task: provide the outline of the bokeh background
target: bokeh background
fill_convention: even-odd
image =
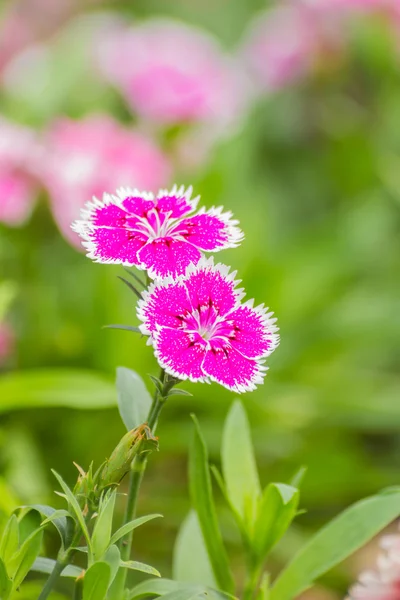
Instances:
[[[91,195],[123,185],[155,190],[177,183],[192,184],[206,206],[221,205],[234,212],[247,236],[241,247],[218,257],[238,270],[249,296],[272,307],[279,320],[282,344],[269,361],[270,370],[264,386],[243,398],[250,417],[263,483],[288,480],[300,464],[309,467],[303,486],[302,506],[307,509],[277,549],[270,564],[274,573],[310,533],[354,500],[400,482],[399,276],[400,268],[400,6],[397,0],[296,0],[266,4],[261,0],[146,0],[109,2],[74,0],[2,0],[0,14],[0,522],[18,503],[56,501],[50,467],[57,469],[71,485],[76,476],[73,460],[85,467],[104,460],[124,432],[115,404],[115,369],[120,365],[135,369],[143,378],[158,371],[150,348],[131,333],[101,329],[108,323],[136,324],[134,296],[117,279],[123,268],[92,263],[85,257],[68,225]],[[186,475],[191,411],[199,416],[214,462],[218,462],[222,423],[233,396],[221,387],[187,384],[194,398],[172,398],[159,424],[160,452],[151,459],[140,501],[140,513],[163,512],[165,519],[148,525],[136,535],[135,558],[152,564],[170,576],[173,541],[189,506]],[[363,551],[322,580],[313,597],[339,599],[371,557]],[[237,534],[220,499],[221,521],[239,579],[242,567]],[[56,540],[49,533],[46,542],[50,556],[56,552]]]

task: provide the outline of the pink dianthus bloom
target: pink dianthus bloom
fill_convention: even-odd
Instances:
[[[189,25],[168,19],[153,19],[130,28],[125,27],[99,39],[96,49],[96,60],[104,77],[118,88],[134,111],[144,118],[166,125],[186,122],[213,121],[219,128],[222,123],[231,122],[242,109],[245,89],[242,77],[232,59],[226,56],[216,40],[210,35]]]
[[[366,571],[360,575],[359,582],[350,589],[347,600],[397,600],[400,596],[400,535],[389,535],[382,538],[380,546],[385,551],[378,558],[377,571]]]
[[[81,120],[60,119],[56,122],[48,134],[45,142],[47,155],[42,168],[42,178],[49,191],[53,214],[62,233],[76,247],[81,248],[79,237],[71,229],[70,224],[76,218],[88,199],[102,194],[104,189],[114,189],[119,185],[128,185],[131,181],[136,186],[146,188],[157,188],[168,183],[170,175],[170,166],[164,154],[150,139],[137,132],[123,127],[109,116],[93,115]]]
[[[255,85],[259,90],[274,91],[296,82],[309,75],[320,62],[322,57],[327,58],[342,48],[343,34],[339,19],[340,15],[335,11],[333,6],[329,5],[330,0],[298,0],[292,1],[288,0],[264,11],[251,23],[245,36],[245,40],[242,46],[242,56],[253,76]]]
[[[82,212],[83,219],[75,222],[72,227],[84,240],[83,244],[88,250],[88,256],[97,262],[121,264],[128,266],[134,266],[147,271],[152,278],[182,275],[191,263],[198,263],[204,251],[213,252],[237,246],[244,236],[229,212],[224,213],[222,208],[202,209],[195,214],[199,198],[191,199],[192,187],[187,190],[174,186],[171,191],[161,190],[156,198],[151,194],[129,189],[120,188],[115,195],[104,194],[102,200],[93,199]]]
[[[31,214],[38,187],[33,175],[33,169],[37,148],[34,132],[27,128],[10,122],[0,117],[0,221],[10,226],[17,226],[23,224]]]
[[[169,374],[180,379],[202,382],[215,381],[228,389],[239,393],[254,390],[257,384],[262,383],[267,369],[264,365],[264,360],[279,344],[278,329],[272,316],[263,306],[253,307],[253,300],[242,304],[243,290],[236,287],[239,282],[235,280],[235,272],[229,274],[229,267],[221,264],[214,266],[212,258],[207,260],[203,258],[197,266],[191,265],[183,276],[174,281],[170,278],[155,281],[144,294],[138,305],[138,317],[143,323],[140,327],[142,333],[149,336],[149,343],[153,345],[158,362]]]

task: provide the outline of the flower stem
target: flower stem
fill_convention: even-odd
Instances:
[[[134,519],[136,514],[138,496],[141,484],[147,463],[147,453],[138,453],[133,463],[130,475],[128,497],[123,524],[127,523]],[[147,421],[150,430],[154,433],[160,413],[170,391],[177,381],[171,378],[162,370],[160,378],[162,385],[162,390],[156,389],[151,407],[150,408]],[[111,595],[111,600],[118,600],[122,597],[125,585],[127,573],[125,568],[121,568],[118,572],[112,586]],[[133,536],[133,531],[120,540],[120,547],[121,559],[124,561],[128,560],[130,556]]]
[[[46,600],[53,588],[67,563],[67,558],[62,559],[64,560],[57,559],[53,569],[48,579],[47,580],[45,585],[38,598],[38,600]]]

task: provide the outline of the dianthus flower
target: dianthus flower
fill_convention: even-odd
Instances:
[[[41,168],[41,178],[49,191],[52,209],[56,222],[65,238],[77,247],[81,247],[79,238],[71,229],[71,222],[76,218],[88,199],[101,194],[107,189],[114,189],[119,185],[128,185],[132,181],[134,186],[153,189],[168,184],[170,173],[170,166],[166,157],[153,141],[144,135],[130,128],[126,128],[107,115],[95,114],[80,120],[74,120],[65,118],[59,119],[53,124],[45,138],[45,147],[47,154]]]
[[[171,19],[152,19],[142,23],[136,24],[132,27],[122,26],[107,35],[103,35],[96,46],[97,63],[103,76],[120,90],[134,111],[142,117],[164,125],[210,121],[217,127],[223,122],[235,121],[242,110],[245,97],[243,79],[232,59],[226,55],[216,39],[202,30]]]
[[[83,244],[88,250],[88,256],[97,262],[121,264],[128,266],[134,266],[147,271],[152,278],[182,275],[191,263],[198,264],[203,251],[213,252],[238,245],[244,236],[229,212],[223,212],[222,208],[201,209],[194,215],[199,198],[191,199],[192,187],[187,190],[175,186],[171,191],[161,190],[156,198],[151,194],[123,188],[119,189],[116,195],[104,194],[102,200],[93,199],[82,212],[82,219],[73,223],[73,229],[85,240]]]
[[[38,148],[34,132],[30,129],[0,118],[0,221],[10,226],[22,225],[31,214],[39,186],[35,180],[33,166]]]
[[[360,575],[359,582],[350,589],[348,600],[397,600],[400,596],[400,535],[389,535],[382,538],[380,545],[385,552],[378,557],[377,571],[366,571]]]
[[[157,360],[167,373],[180,379],[203,382],[215,381],[228,389],[239,393],[254,390],[257,384],[262,383],[267,369],[264,365],[264,360],[279,344],[278,329],[272,316],[264,306],[253,307],[253,300],[241,304],[243,290],[236,287],[239,282],[235,280],[235,272],[229,273],[229,267],[221,264],[214,265],[212,258],[207,260],[203,258],[197,266],[191,265],[183,276],[174,281],[170,278],[155,281],[144,294],[138,305],[138,317],[144,323],[139,327],[144,335],[149,335],[149,343],[153,345]]]

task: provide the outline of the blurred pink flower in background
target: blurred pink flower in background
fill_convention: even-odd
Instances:
[[[37,158],[38,147],[34,132],[28,128],[10,122],[0,116],[0,221],[10,226],[17,226],[23,224],[31,213],[37,193],[37,184],[34,177],[34,165]]]
[[[338,52],[342,46],[342,35],[338,26],[337,11],[332,10],[332,2],[325,0],[319,2],[315,0],[296,0],[296,2],[285,2],[265,11],[254,20],[249,26],[242,49],[243,57],[253,75],[254,82],[257,88],[268,91],[272,91],[297,82],[310,73],[320,61],[321,57]]]
[[[377,567],[376,571],[366,571],[360,575],[359,582],[350,589],[348,600],[397,600],[400,596],[400,534],[395,535],[389,535],[382,538],[380,545],[385,552],[379,555]]]
[[[4,364],[9,357],[14,351],[15,345],[15,335],[14,331],[8,323],[2,322],[0,324],[0,366]]]
[[[78,235],[72,231],[70,225],[80,214],[80,210],[94,195],[101,196],[105,190],[123,186],[130,186],[151,189],[157,189],[169,183],[170,175],[170,167],[167,159],[158,147],[148,138],[134,130],[125,128],[107,115],[92,115],[81,120],[75,121],[67,118],[63,118],[55,122],[45,138],[47,157],[42,167],[42,178],[49,192],[52,210],[56,221],[64,237],[77,247],[82,249]]]
[[[165,19],[155,19],[132,27],[123,27],[100,40],[96,49],[96,59],[100,70],[105,78],[119,89],[132,109],[141,117],[166,125],[189,122],[210,121],[224,124],[234,120],[241,111],[243,106],[245,87],[237,66],[232,59],[227,56],[213,37],[205,32],[185,24]]]
[[[0,70],[17,54],[26,47],[40,39],[48,36],[70,17],[78,5],[76,0],[10,0],[6,4],[0,25]]]

